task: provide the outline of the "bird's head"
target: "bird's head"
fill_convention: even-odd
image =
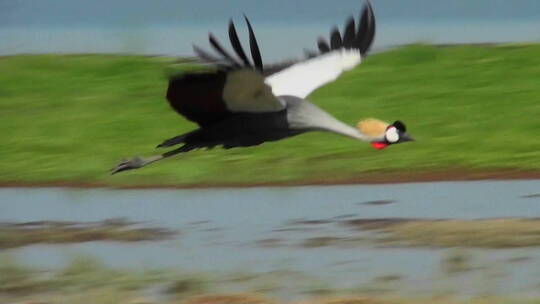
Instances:
[[[375,119],[371,118],[363,120],[358,123],[357,127],[360,132],[373,138],[371,145],[376,149],[380,150],[385,148],[392,144],[396,144],[414,140],[406,131],[406,127],[404,123],[398,120],[391,124]]]

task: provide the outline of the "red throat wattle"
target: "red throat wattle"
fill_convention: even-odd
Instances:
[[[376,149],[381,150],[387,147],[389,145],[383,142],[372,142],[371,145]]]

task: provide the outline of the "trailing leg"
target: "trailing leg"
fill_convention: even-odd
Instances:
[[[124,161],[119,164],[111,170],[111,174],[115,174],[124,171],[141,168],[147,165],[158,161],[172,156],[181,153],[187,152],[196,148],[196,147],[189,145],[185,145],[181,147],[174,150],[169,151],[162,154],[149,157],[148,158],[134,157],[130,160]]]

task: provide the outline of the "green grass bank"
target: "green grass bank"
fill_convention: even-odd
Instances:
[[[345,122],[355,124],[361,118],[374,117],[389,121],[400,119],[406,123],[416,142],[393,146],[378,152],[366,144],[326,133],[314,133],[256,147],[228,150],[194,151],[141,169],[110,176],[108,172],[119,160],[136,155],[146,156],[156,153],[154,147],[165,139],[197,127],[171,110],[164,97],[167,85],[167,74],[174,70],[195,68],[190,64],[175,64],[172,58],[113,55],[45,55],[0,57],[0,125],[2,145],[0,149],[0,184],[87,184],[121,186],[187,186],[210,185],[286,184],[395,181],[497,177],[540,177],[540,44],[524,45],[472,46],[439,47],[426,45],[414,45],[372,55],[358,68],[345,74],[338,81],[316,91],[309,99]]]

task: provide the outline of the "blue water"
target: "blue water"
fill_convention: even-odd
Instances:
[[[540,180],[526,181],[457,182],[315,187],[185,190],[34,189],[0,188],[0,222],[13,221],[20,222],[45,220],[92,221],[121,217],[133,221],[141,221],[148,225],[169,228],[180,231],[178,238],[168,241],[125,244],[102,242],[65,245],[36,245],[7,251],[26,263],[42,267],[62,267],[75,255],[95,256],[108,265],[134,267],[174,267],[196,272],[225,273],[237,272],[260,273],[271,273],[282,270],[301,274],[339,288],[354,288],[368,284],[378,277],[395,274],[404,278],[399,284],[399,291],[430,294],[442,288],[455,288],[457,292],[468,295],[484,293],[477,285],[463,284],[475,279],[482,287],[487,282],[499,286],[487,292],[510,294],[536,294],[540,267],[540,250],[536,248],[496,250],[469,249],[464,251],[472,257],[472,266],[478,270],[455,276],[446,276],[441,269],[441,262],[453,252],[448,249],[402,248],[380,248],[367,245],[348,247],[341,246],[306,248],[299,246],[304,239],[323,236],[350,237],[359,234],[334,220],[382,217],[447,218],[540,217]],[[257,242],[266,239],[282,239],[285,246],[259,247]],[[292,225],[297,220],[329,220],[327,224],[311,225]],[[379,200],[394,201],[386,205],[370,205],[364,203]],[[509,258],[527,257],[526,262],[508,263]]]
[[[479,218],[540,216],[540,197],[521,198],[528,195],[540,193],[540,182],[536,180],[526,181],[502,181],[448,182],[312,187],[254,188],[168,190],[136,190],[33,188],[29,189],[9,188],[0,189],[0,221],[70,220],[75,221],[98,221],[104,218],[127,217],[135,221],[157,222],[173,228],[200,221],[209,221],[218,227],[232,228],[244,225],[253,225],[269,228],[291,219],[327,219],[353,213],[357,217],[417,217],[474,219]],[[399,203],[376,206],[365,205],[360,203],[378,200],[394,200]],[[254,231],[239,229],[240,233],[249,234]]]

